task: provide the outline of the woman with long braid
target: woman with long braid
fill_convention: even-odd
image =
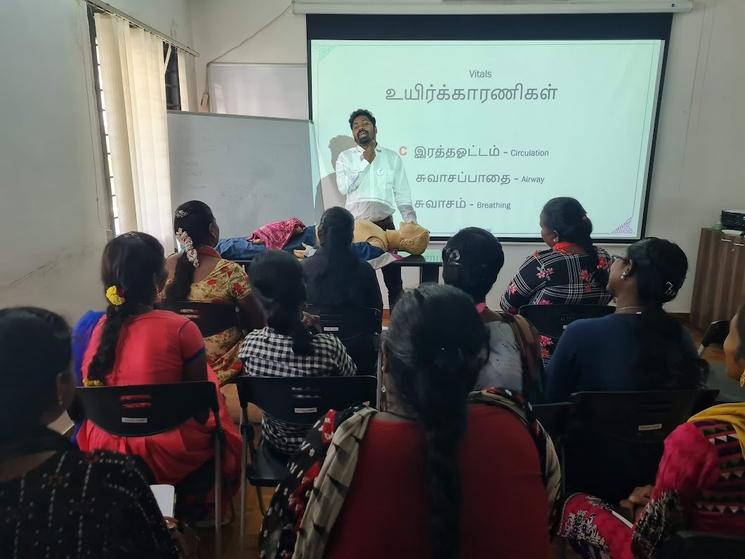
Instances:
[[[458,557],[502,557],[508,559],[543,559],[549,555],[549,519],[558,493],[559,473],[554,447],[532,415],[524,399],[515,393],[493,389],[471,392],[488,354],[488,333],[469,296],[451,286],[427,284],[404,294],[396,305],[382,350],[381,411],[363,406],[340,412],[330,411],[316,426],[288,466],[293,474],[277,489],[262,530],[262,557],[311,557],[346,558],[411,557],[451,559]]]
[[[105,246],[102,262],[102,279],[108,303],[106,313],[95,328],[83,360],[83,377],[85,386],[105,386],[172,383],[209,380],[217,384],[217,377],[207,365],[203,339],[196,325],[188,319],[172,312],[153,309],[154,301],[166,278],[163,247],[155,238],[144,233],[132,232],[115,237]],[[211,415],[204,423],[192,418],[176,429],[148,437],[122,437],[110,434],[86,420],[81,427],[76,441],[82,451],[105,450],[140,456],[149,467],[158,483],[178,485],[189,475],[191,482],[202,476],[211,480],[210,466],[213,456],[214,419]],[[218,390],[221,422],[226,435],[222,474],[228,488],[223,492],[228,502],[239,479],[241,439]],[[203,494],[181,494],[179,502],[205,503],[209,501],[210,482],[206,482]]]
[[[200,201],[189,201],[179,206],[175,211],[174,232],[183,250],[168,257],[165,266],[168,277],[163,299],[167,302],[188,301],[235,305],[239,311],[239,316],[242,328],[248,330],[263,327],[264,321],[261,310],[252,294],[252,288],[245,270],[239,264],[221,258],[215,247],[219,240],[219,226],[208,205]],[[207,360],[223,386],[239,373],[242,367],[238,354],[239,345],[243,337],[242,330],[235,326],[204,338]]]

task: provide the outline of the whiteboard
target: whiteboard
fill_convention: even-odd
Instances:
[[[309,116],[308,101],[307,64],[253,64],[231,63],[209,63],[208,68],[208,78],[211,110],[216,113],[307,120]]]
[[[211,206],[221,231],[221,237],[247,236],[260,225],[296,216],[308,225],[316,222],[313,197],[320,180],[316,156],[315,133],[312,123],[306,120],[277,119],[176,111],[168,111],[168,118],[171,183],[171,200],[174,210],[180,204],[190,200],[200,200]]]

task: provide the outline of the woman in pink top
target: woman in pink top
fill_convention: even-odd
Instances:
[[[163,246],[154,238],[144,233],[131,232],[121,235],[108,243],[104,250],[102,265],[102,278],[109,304],[106,313],[95,328],[82,365],[85,386],[156,384],[209,380],[217,384],[217,377],[207,365],[203,339],[196,325],[189,320],[171,312],[152,309],[155,298],[165,279]],[[215,419],[211,416],[205,421],[189,420],[176,429],[149,437],[122,437],[110,434],[87,421],[82,424],[77,441],[82,451],[105,450],[140,456],[150,468],[157,482],[177,485],[188,477],[197,486],[202,472],[209,478],[209,464],[213,458],[212,438],[215,427]],[[221,420],[226,436],[222,475],[227,484],[226,499],[230,499],[239,477],[240,437],[218,389]],[[202,494],[210,491],[207,483]]]

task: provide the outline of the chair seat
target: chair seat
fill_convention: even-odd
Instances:
[[[261,445],[255,452],[252,463],[248,466],[247,473],[247,478],[253,486],[269,487],[277,486],[289,473],[285,462]]]

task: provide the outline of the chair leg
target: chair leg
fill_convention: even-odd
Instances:
[[[247,438],[246,427],[242,423],[241,428],[242,441],[241,460],[241,469],[240,500],[240,515],[239,542],[241,551],[243,550],[245,541],[246,503],[247,490],[246,483],[247,457]]]
[[[266,516],[266,512],[267,510],[263,499],[262,488],[259,486],[255,486],[260,511],[262,515],[262,516]]]
[[[216,435],[215,454],[215,508],[215,555],[216,559],[220,559],[222,551],[222,462],[222,455],[221,434],[219,431]]]

